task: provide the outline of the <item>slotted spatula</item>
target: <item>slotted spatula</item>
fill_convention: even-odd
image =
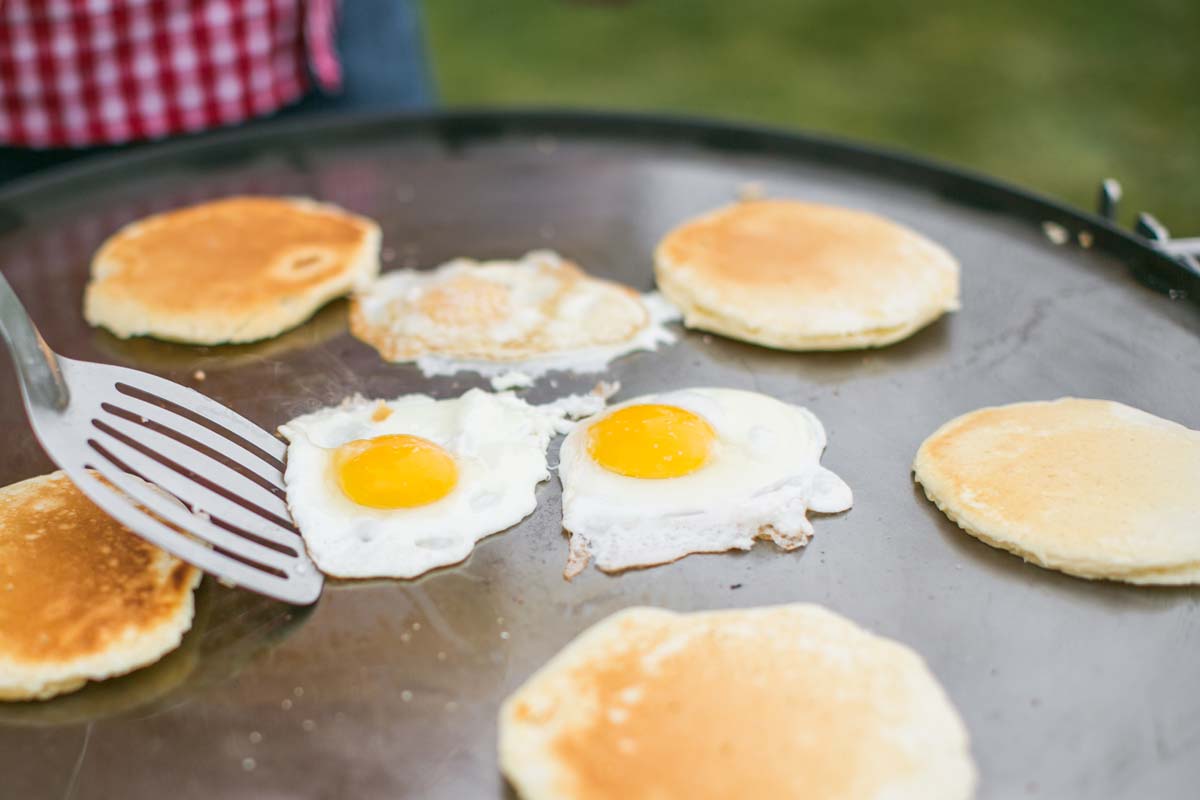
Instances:
[[[0,273],[0,329],[15,362],[25,405],[33,429],[48,455],[93,502],[138,535],[208,573],[245,588],[293,604],[312,604],[321,593],[323,577],[310,561],[286,506],[283,479],[285,444],[237,413],[193,390],[140,371],[70,359],[55,354],[42,339],[8,281]]]

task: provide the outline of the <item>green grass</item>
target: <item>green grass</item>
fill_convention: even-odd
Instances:
[[[1079,0],[1012,0],[1000,3],[773,0],[640,0],[609,4],[542,0],[426,0],[424,8],[434,66],[442,98],[449,105],[547,105],[695,113],[834,134],[882,144],[970,166],[1091,208],[1099,179],[1113,175],[1126,186],[1125,222],[1138,210],[1151,210],[1178,235],[1200,235],[1200,3],[1191,0],[1118,4]]]

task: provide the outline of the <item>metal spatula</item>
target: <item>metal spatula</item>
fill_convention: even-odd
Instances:
[[[204,571],[261,594],[295,604],[310,604],[320,595],[324,579],[310,561],[286,506],[283,484],[284,444],[239,414],[193,390],[139,371],[69,359],[55,354],[42,339],[7,280],[0,273],[0,329],[17,366],[24,403],[34,431],[49,456],[93,502],[138,535]]]

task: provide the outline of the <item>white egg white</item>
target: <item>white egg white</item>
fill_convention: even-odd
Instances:
[[[466,371],[488,377],[496,391],[527,387],[550,370],[584,374],[604,372],[612,360],[636,351],[652,351],[677,339],[665,324],[679,320],[682,314],[657,291],[630,297],[611,283],[590,278],[568,286],[539,270],[564,264],[564,259],[553,251],[533,251],[518,259],[482,261],[457,259],[430,270],[394,270],[382,276],[356,298],[365,327],[380,336],[390,335],[441,343],[447,350],[436,347],[412,359],[426,376],[450,375]],[[463,331],[443,321],[434,320],[403,305],[434,287],[460,276],[484,278],[505,288],[512,309],[508,316],[480,330]],[[558,347],[538,354],[513,359],[503,355],[505,343],[520,340],[539,330]],[[645,325],[623,341],[611,341],[607,327],[620,321],[622,313],[645,316]],[[474,347],[495,349],[494,356],[467,357],[453,354],[464,336],[472,341],[481,336],[485,339]]]
[[[640,297],[649,315],[649,324],[631,339],[617,344],[597,345],[559,351],[514,361],[489,361],[478,359],[466,359],[436,355],[421,355],[415,362],[426,377],[450,375],[466,371],[489,377],[494,390],[528,387],[548,372],[560,371],[578,374],[603,373],[613,360],[634,352],[658,350],[659,345],[675,343],[677,337],[665,325],[680,320],[681,315],[678,309],[657,292],[649,292]]]
[[[410,578],[466,558],[477,540],[515,525],[535,509],[535,485],[548,478],[546,451],[553,434],[564,427],[565,411],[555,406],[537,407],[513,396],[473,389],[456,399],[440,400],[424,395],[407,395],[391,401],[370,401],[358,398],[296,418],[278,429],[289,442],[285,480],[289,507],[315,565],[329,575],[348,578],[389,577]],[[341,490],[332,464],[336,447],[355,439],[368,439],[389,434],[411,434],[434,442],[454,457],[458,468],[458,482],[447,496],[420,507],[385,510],[358,505]]]
[[[754,392],[716,388],[697,388],[640,397],[617,405],[575,427],[561,444],[559,470],[563,493],[564,527],[571,535],[571,552],[566,571],[567,578],[579,573],[591,558],[602,571],[615,571],[670,562],[689,554],[751,548],[756,538],[769,538],[786,551],[805,545],[814,531],[806,516],[808,510],[826,513],[844,511],[852,505],[852,490],[837,476],[818,463],[827,441],[821,422],[809,411]],[[593,460],[588,451],[588,427],[620,408],[640,404],[662,404],[684,408],[704,418],[717,434],[709,459],[701,468],[684,476],[661,479],[633,478],[609,471]]]

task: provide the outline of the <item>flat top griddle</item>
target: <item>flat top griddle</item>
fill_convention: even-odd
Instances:
[[[567,555],[556,479],[540,486],[538,510],[520,525],[480,543],[468,561],[415,580],[330,585],[314,610],[297,610],[205,581],[196,625],[180,650],[153,668],[43,704],[0,704],[0,773],[5,797],[500,797],[506,792],[494,756],[496,710],[501,699],[580,630],[616,610],[640,603],[690,611],[802,601],[820,603],[921,652],[965,718],[981,773],[980,797],[1193,798],[1200,778],[1200,628],[1194,589],[1152,589],[1075,579],[1024,564],[961,533],[927,502],[910,477],[910,462],[921,440],[948,418],[980,406],[1069,395],[1111,398],[1200,429],[1197,277],[1102,221],[979,177],[829,140],[658,118],[546,113],[465,114],[293,123],[166,146],[83,166],[0,191],[0,264],[52,346],[69,356],[140,367],[195,386],[267,427],[354,393],[387,398],[414,391],[449,397],[484,382],[473,375],[425,379],[413,367],[389,365],[347,333],[343,301],[294,331],[259,345],[205,348],[116,338],[86,326],[79,311],[90,253],[119,225],[155,211],[238,192],[307,195],[342,204],[381,221],[386,268],[435,265],[454,256],[513,257],[533,248],[555,248],[598,274],[649,290],[652,246],[677,221],[735,199],[741,185],[759,181],[769,193],[868,209],[905,223],[947,246],[963,264],[963,310],[882,351],[788,354],[690,332],[671,348],[621,358],[611,369],[624,397],[696,384],[754,389],[811,408],[830,432],[824,462],[851,484],[857,501],[849,513],[815,519],[816,536],[806,549],[787,554],[763,542],[748,553],[692,556],[667,566],[610,577],[591,569],[569,584],[560,576]],[[52,469],[27,426],[7,359],[0,359],[0,481],[8,483]],[[534,403],[592,387],[596,378],[559,374],[524,393]],[[1063,227],[1071,240],[1056,245],[1043,230],[1046,221]]]

